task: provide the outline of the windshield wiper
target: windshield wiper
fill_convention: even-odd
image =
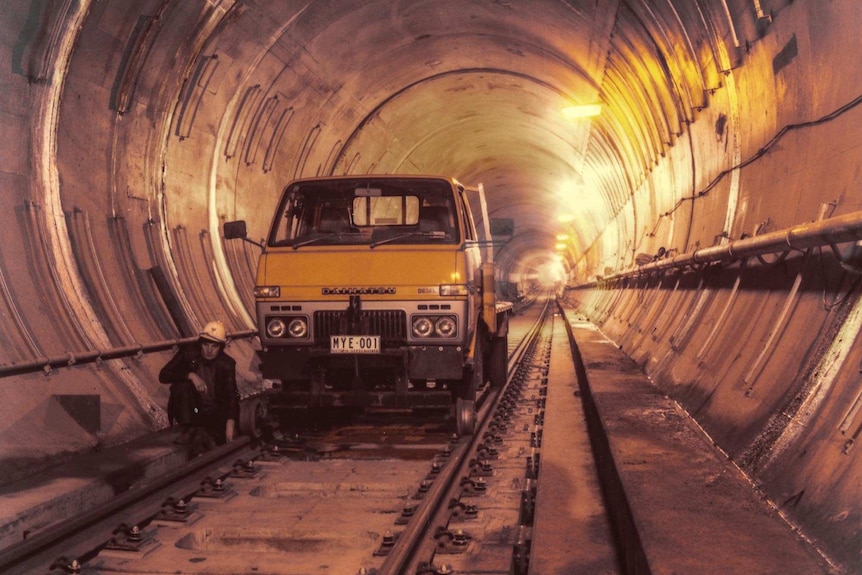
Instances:
[[[418,235],[432,239],[445,239],[447,235],[445,231],[413,231],[379,240],[370,244],[369,247],[372,249],[378,246],[414,236]]]
[[[313,237],[293,244],[292,247],[295,250],[301,247],[317,243],[322,240],[328,239],[339,238],[349,235],[357,235],[359,232],[354,232],[317,232],[318,235]]]
[[[319,241],[332,238],[335,234],[333,233],[328,234],[318,235],[300,242],[295,243],[291,246],[295,250],[301,247],[319,242]]]

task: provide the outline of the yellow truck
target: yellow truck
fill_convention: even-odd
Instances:
[[[509,303],[496,301],[493,263],[481,259],[489,239],[479,239],[470,204],[485,206],[480,189],[469,189],[451,178],[397,175],[374,175],[313,178],[294,181],[284,189],[258,264],[255,286],[256,317],[261,346],[258,352],[263,377],[277,382],[269,399],[271,408],[305,406],[342,406],[408,408],[453,407],[458,433],[471,433],[475,424],[474,404],[477,392],[483,385],[502,386],[506,381]],[[225,239],[248,239],[244,220],[224,224]]]

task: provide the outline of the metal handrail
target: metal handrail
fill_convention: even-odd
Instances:
[[[655,261],[615,273],[590,282],[567,287],[566,289],[593,287],[601,283],[673,268],[679,268],[699,264],[736,260],[747,257],[827,246],[831,247],[837,258],[842,260],[835,244],[862,240],[862,210],[852,213],[815,222],[802,224],[781,230],[743,239],[734,240],[722,245],[712,246]]]
[[[198,340],[198,336],[160,341],[147,344],[138,344],[130,346],[112,348],[107,350],[88,350],[80,352],[71,352],[61,355],[48,358],[40,358],[23,363],[0,366],[0,378],[15,375],[43,371],[47,374],[56,369],[87,363],[99,363],[106,360],[135,356],[139,358],[146,353],[169,350],[182,345],[192,343]],[[244,330],[228,334],[228,339],[242,339],[258,335],[256,330]]]

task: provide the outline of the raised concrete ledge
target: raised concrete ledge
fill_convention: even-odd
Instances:
[[[677,404],[664,396],[633,361],[588,322],[579,320],[572,310],[562,309],[578,364],[578,377],[601,479],[604,484],[615,529],[626,544],[621,554],[625,573],[674,574],[801,574],[838,573],[811,545],[803,540]]]
[[[164,430],[103,451],[86,454],[30,477],[13,482],[0,489],[0,552],[62,521],[74,518],[92,510],[142,482],[165,474],[186,464],[188,460],[187,447],[173,444],[174,431]]]

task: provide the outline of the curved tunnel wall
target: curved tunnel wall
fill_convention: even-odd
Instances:
[[[500,279],[528,286],[538,267],[559,257],[573,287],[565,297],[625,348],[792,517],[840,561],[853,563],[859,522],[858,434],[857,286],[829,252],[792,253],[772,266],[775,256],[607,282],[588,283],[662,254],[678,254],[835,215],[858,212],[860,71],[855,61],[862,15],[850,0],[822,4],[779,1],[655,2],[367,2],[360,7],[329,3],[266,1],[33,2],[14,0],[0,18],[3,60],[0,106],[6,138],[0,158],[4,210],[0,215],[0,368],[76,353],[189,337],[210,318],[219,317],[235,332],[250,329],[256,248],[220,239],[221,222],[246,218],[253,237],[263,235],[279,190],[293,177],[346,172],[439,172],[485,186],[492,215],[515,220],[514,234],[499,241]],[[0,443],[7,479],[32,471],[62,455],[122,441],[165,425],[166,390],[154,380],[169,351],[2,377]],[[251,340],[232,341],[244,394],[260,388]],[[592,120],[561,122],[559,108],[601,101],[603,114]]]

